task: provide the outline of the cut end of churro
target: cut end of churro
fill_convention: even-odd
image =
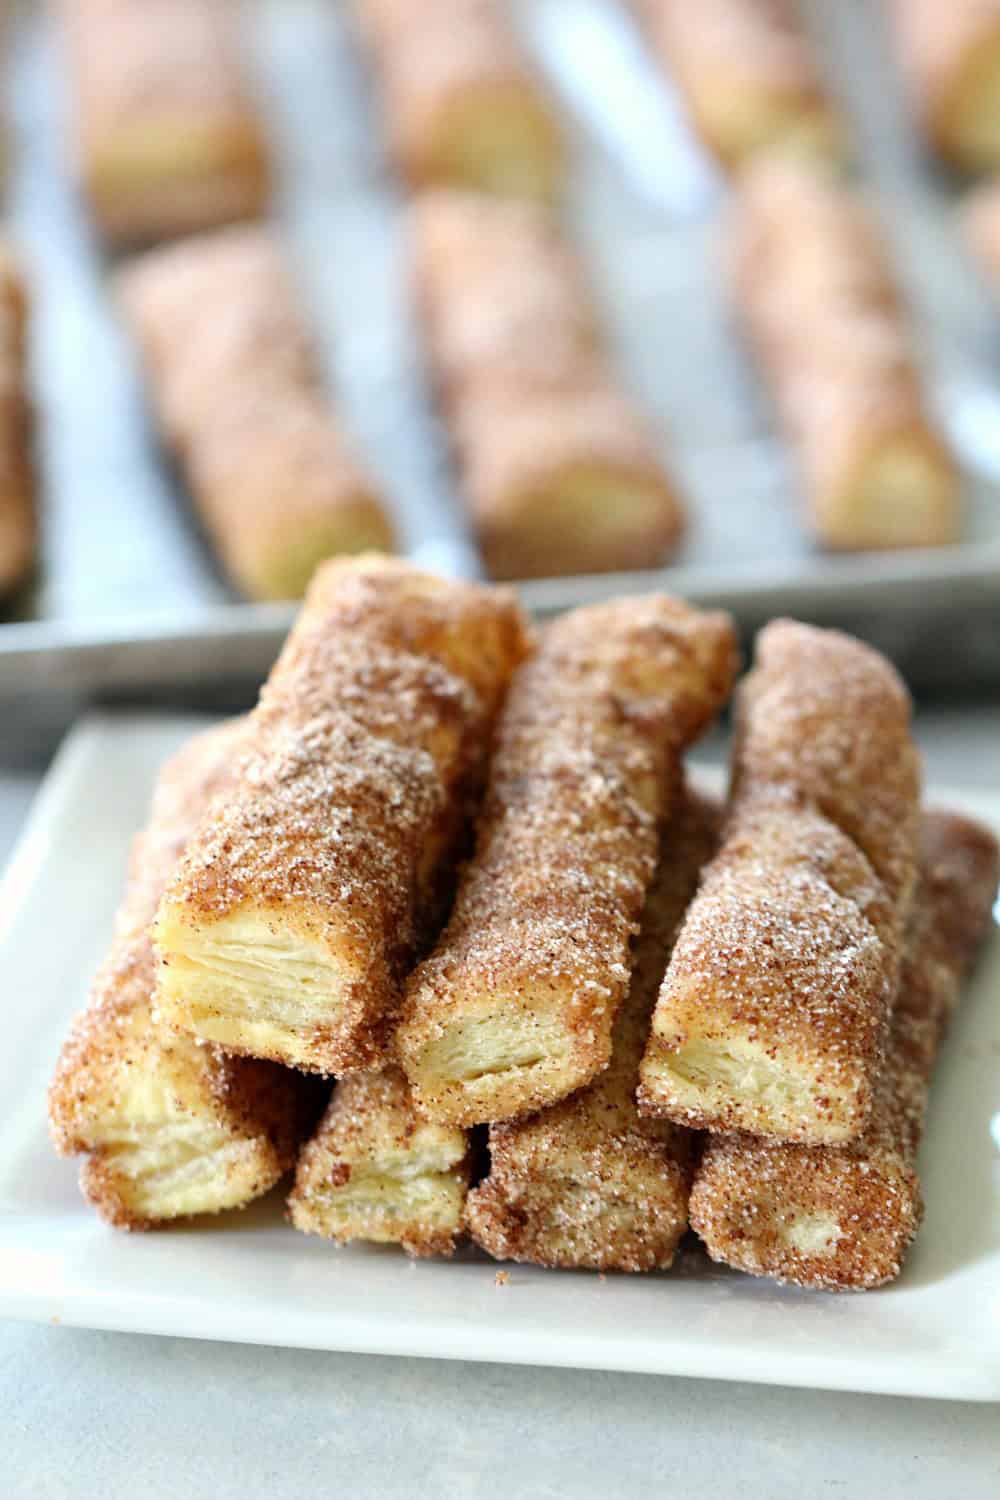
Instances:
[[[288,1213],[295,1228],[343,1243],[359,1239],[379,1243],[400,1243],[413,1255],[450,1254],[460,1228],[469,1175],[468,1144],[464,1132],[423,1121],[415,1114],[406,1084],[397,1068],[389,1068],[379,1073],[356,1075],[340,1083],[317,1134],[302,1151]]]
[[[930,432],[920,437],[911,432],[886,434],[874,440],[856,463],[842,488],[826,497],[820,506],[819,529],[825,546],[847,550],[946,545],[959,539],[962,479],[952,457]]]
[[[554,118],[532,82],[513,80],[463,89],[439,111],[434,123],[434,135],[412,168],[415,176],[427,184],[439,183],[502,196],[549,201],[556,198],[564,172],[564,151],[562,137]]]

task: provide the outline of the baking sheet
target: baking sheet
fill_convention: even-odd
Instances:
[[[527,602],[542,613],[631,588],[666,585],[697,601],[729,606],[748,627],[782,610],[856,626],[923,674],[1000,678],[1000,634],[993,627],[1000,596],[1000,406],[996,398],[1000,317],[954,238],[949,189],[926,167],[907,124],[873,8],[862,0],[810,0],[810,21],[823,36],[833,82],[849,99],[867,172],[878,188],[903,275],[919,313],[935,398],[969,472],[964,543],[932,552],[828,558],[815,554],[797,524],[794,480],[763,395],[729,320],[717,267],[724,186],[689,136],[675,99],[616,0],[519,0],[514,11],[572,121],[577,151],[568,212],[603,302],[625,374],[662,435],[664,453],[690,495],[691,532],[671,568],[653,573],[541,580],[525,587]],[[49,22],[32,7],[20,17],[11,64],[16,137],[8,216],[32,266],[37,302],[34,356],[44,480],[44,551],[39,578],[0,627],[0,696],[74,693],[88,697],[260,677],[280,644],[291,610],[241,603],[226,585],[146,422],[138,369],[109,295],[108,274],[68,180],[59,69]],[[332,0],[258,0],[251,6],[254,47],[278,156],[281,219],[290,241],[332,381],[364,452],[392,501],[407,552],[445,571],[472,576],[480,565],[450,478],[445,443],[435,423],[406,298],[398,196],[380,150],[377,113],[347,13]]]

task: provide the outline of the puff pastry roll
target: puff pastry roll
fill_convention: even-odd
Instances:
[[[157,784],[149,824],[134,844],[127,887],[110,952],[95,981],[88,1009],[78,1018],[62,1050],[49,1091],[49,1116],[53,1140],[61,1155],[82,1154],[81,1189],[105,1220],[122,1229],[148,1228],[168,1219],[238,1207],[267,1191],[293,1165],[301,1136],[308,1127],[309,1096],[299,1077],[269,1063],[234,1058],[167,1031],[154,1012],[155,965],[149,927],[165,883],[210,799],[232,783],[244,726],[242,720],[200,734],[166,765]]]
[[[681,503],[640,414],[626,397],[602,347],[593,304],[581,266],[549,216],[535,205],[490,200],[456,192],[425,194],[412,212],[413,279],[432,375],[438,390],[463,490],[490,574],[504,578],[610,571],[657,564],[677,540],[684,524]]]
[[[940,545],[958,538],[961,485],[956,463],[929,409],[909,320],[896,288],[885,250],[860,200],[831,177],[786,160],[762,159],[747,171],[739,185],[731,227],[731,277],[735,304],[774,400],[798,466],[811,530],[823,546],[843,550]]]
[[[261,122],[251,94],[240,42],[240,0],[58,0],[70,77],[75,154],[83,188],[100,233],[116,243],[150,242],[260,215],[265,210],[269,193],[269,161]]]
[[[640,1103],[643,1110],[698,1129],[742,1130],[779,1140],[835,1145],[857,1138],[866,1125],[882,1060],[890,1007],[898,980],[902,932],[912,896],[919,823],[920,764],[910,734],[910,696],[892,668],[877,652],[839,633],[779,620],[760,633],[756,665],[739,692],[731,796],[721,845],[687,914],[660,992],[641,1072]]]
[[[0,246],[0,596],[14,589],[26,580],[34,565],[37,539],[35,480],[32,447],[33,413],[27,386],[27,330],[29,307],[27,287],[18,263],[6,247]]]
[[[717,837],[718,808],[686,792],[664,830],[657,873],[646,900],[629,993],[615,1023],[610,1066],[589,1086],[529,1118],[490,1127],[490,1175],[469,1194],[465,1215],[472,1238],[494,1257],[562,1267],[638,1271],[669,1267],[687,1225],[692,1156],[690,1132],[669,1122],[641,1118],[635,1102],[638,1073],[654,1003],[675,933],[697,885],[700,868],[711,857]]]
[[[295,1228],[343,1243],[355,1240],[398,1243],[414,1256],[450,1254],[462,1226],[462,1216],[470,1175],[469,1141],[465,1130],[426,1121],[416,1112],[409,1087],[400,1069],[391,1065],[380,1071],[354,1074],[339,1083],[317,1133],[302,1149],[288,1211]]]
[[[807,158],[833,161],[844,155],[846,134],[842,117],[828,94],[794,0],[633,0],[633,6],[654,48],[680,89],[698,136],[728,170],[740,169],[757,151],[774,148]]]
[[[540,81],[515,35],[502,0],[354,0],[362,34],[377,74],[391,155],[403,176],[414,186],[450,185],[484,192],[548,200],[557,196],[564,175],[565,152],[561,129]]]
[[[518,672],[502,717],[474,856],[463,872],[450,921],[432,954],[418,967],[409,982],[395,1045],[422,1112],[435,1122],[465,1125],[503,1120],[553,1103],[592,1080],[610,1061],[613,1022],[628,989],[632,940],[656,863],[659,821],[667,816],[681,752],[713,718],[728,696],[736,661],[732,625],[723,615],[702,613],[665,596],[649,596],[573,611],[546,627],[537,654]]]
[[[165,443],[178,460],[207,529],[228,574],[244,593],[258,599],[301,598],[316,566],[330,555],[392,548],[393,533],[385,511],[342,430],[327,393],[282,248],[270,229],[240,226],[149,252],[131,263],[118,276],[121,301],[144,358],[150,390]]]
[[[901,65],[931,145],[956,168],[966,171],[990,171],[1000,166],[1000,3],[996,0],[958,0],[943,5],[940,0],[888,0]]]
[[[898,1275],[906,1251],[921,1221],[922,1202],[915,1162],[926,1110],[930,1072],[949,1018],[959,998],[963,980],[989,924],[998,878],[998,850],[995,838],[981,826],[954,815],[932,812],[923,819],[921,877],[902,970],[888,1053],[869,1123],[857,1141],[843,1148],[778,1145],[743,1135],[710,1139],[698,1170],[691,1198],[691,1217],[712,1258],[744,1271],[810,1287],[854,1290],[881,1285]]]
[[[403,563],[372,557],[323,565],[250,719],[247,750],[234,786],[199,827],[161,903],[154,933],[160,957],[158,1004],[167,1023],[236,1053],[265,1057],[313,1072],[338,1073],[378,1066],[404,974],[439,907],[482,778],[496,714],[512,672],[526,650],[525,622],[508,592],[438,579]]]

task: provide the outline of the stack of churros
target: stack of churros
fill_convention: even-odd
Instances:
[[[250,597],[262,599],[300,598],[317,564],[331,555],[392,547],[392,528],[380,500],[354,454],[331,403],[280,242],[272,230],[254,226],[220,230],[146,253],[126,266],[119,279],[122,302],[142,352],[152,396],[166,445],[179,461],[205,525],[232,580]]]
[[[954,458],[931,412],[916,353],[916,341],[880,237],[860,200],[831,174],[774,156],[758,159],[740,178],[732,217],[730,255],[733,299],[796,459],[810,528],[821,546],[842,550],[941,545],[957,539],[960,517],[960,478]]]
[[[269,195],[269,162],[261,121],[252,96],[240,42],[238,7],[230,0],[58,0],[73,89],[74,148],[83,188],[100,233],[116,243],[151,242],[261,215]]]
[[[501,0],[353,0],[362,35],[377,75],[391,154],[402,175],[412,186],[445,185],[492,193],[547,200],[556,197],[564,171],[564,148],[559,125],[527,57],[519,45]]]
[[[27,387],[27,331],[29,300],[24,278],[17,262],[7,249],[0,247],[0,597],[24,583],[34,564],[37,533],[34,467],[32,456],[32,406]]]
[[[650,565],[664,558],[681,534],[684,513],[674,485],[664,469],[651,433],[610,364],[582,266],[550,217],[536,206],[444,191],[423,195],[411,212],[413,279],[432,378],[437,387],[465,497],[491,576],[509,578],[612,571]]]
[[[738,695],[731,786],[723,809],[685,781],[683,753],[726,704],[737,668],[731,623],[662,595],[574,610],[534,634],[506,590],[437,580],[402,562],[370,557],[324,565],[252,715],[200,738],[163,773],[147,832],[139,839],[111,953],[61,1057],[49,1098],[57,1148],[84,1155],[83,1189],[112,1224],[140,1227],[247,1203],[295,1163],[287,1214],[294,1228],[334,1243],[397,1243],[413,1256],[450,1255],[464,1235],[494,1258],[606,1272],[666,1270],[691,1227],[715,1260],[754,1274],[829,1289],[877,1287],[897,1275],[923,1212],[915,1163],[936,1052],[988,923],[1000,868],[997,840],[964,817],[922,811],[907,692],[886,660],[850,637],[786,621],[768,626]],[[319,1074],[337,1080],[317,1125]]]
[[[988,171],[1000,168],[1000,2],[991,0],[890,0],[890,12],[903,71],[907,77],[930,144],[954,166],[962,171]]]

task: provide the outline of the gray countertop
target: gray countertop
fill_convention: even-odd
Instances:
[[[801,1500],[822,1495],[909,1500],[994,1500],[1000,1492],[1000,1414],[995,1406],[880,1398],[663,1378],[254,1348],[10,1323],[0,1326],[0,1494],[16,1500],[101,1496],[103,1500],[154,1500],[208,1494],[252,1500],[306,1494],[323,1482],[358,1500],[408,1500],[421,1495],[571,1500],[576,1497],[691,1494],[701,1500]],[[1000,706],[972,710],[936,710],[917,717],[930,782],[997,789],[1000,779]],[[0,772],[0,860],[7,856],[37,783],[40,771]]]

